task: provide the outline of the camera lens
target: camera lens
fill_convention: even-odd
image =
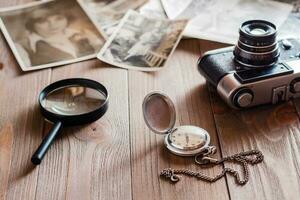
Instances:
[[[280,54],[276,38],[277,34],[276,27],[275,25],[267,21],[261,20],[251,20],[243,23],[240,28],[239,33],[240,34],[238,43],[235,47],[234,51],[235,61],[245,67],[252,68],[260,68],[267,67],[271,66],[276,63],[278,59]]]

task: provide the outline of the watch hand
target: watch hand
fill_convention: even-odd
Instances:
[[[186,138],[186,142],[188,145],[189,141],[189,136],[187,134],[185,138]]]

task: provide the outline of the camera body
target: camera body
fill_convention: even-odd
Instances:
[[[292,38],[278,41],[277,46],[280,53],[275,63],[267,67],[247,67],[236,61],[235,47],[231,47],[223,48],[207,52],[198,60],[198,70],[217,90],[222,99],[230,106],[234,108],[245,108],[265,104],[275,104],[279,102],[286,101],[292,98],[300,97],[300,40]]]

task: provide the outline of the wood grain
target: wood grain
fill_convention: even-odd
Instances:
[[[213,88],[208,88],[203,77],[197,72],[196,61],[201,54],[208,50],[226,46],[222,44],[196,40],[182,40],[168,64],[167,68],[155,73],[148,73],[126,70],[109,66],[96,60],[87,61],[51,69],[47,69],[26,73],[22,72],[2,35],[1,34],[0,72],[0,199],[126,199],[173,199],[287,199],[300,199],[300,128],[300,99],[275,106],[264,106],[241,111],[229,109],[218,96]],[[177,113],[177,125],[193,125],[202,127],[209,131],[212,138],[211,144],[216,145],[219,151],[215,156],[218,158],[251,149],[260,149],[265,156],[264,162],[250,168],[250,181],[245,187],[236,186],[233,178],[229,176],[215,183],[210,184],[191,177],[182,176],[181,181],[174,185],[158,176],[160,170],[168,167],[177,168],[186,168],[207,173],[212,176],[217,174],[222,170],[222,166],[205,169],[196,166],[192,158],[184,158],[173,155],[163,146],[163,136],[152,133],[144,123],[141,106],[144,96],[154,90],[165,92],[174,102]],[[65,128],[48,152],[42,164],[34,169],[30,162],[30,157],[52,125],[44,121],[37,106],[37,98],[41,90],[50,83],[63,78],[84,77],[96,80],[107,86],[110,96],[110,105],[108,111],[103,118],[89,125]],[[1,7],[23,3],[27,0],[0,1]],[[228,163],[224,165],[239,170],[239,166]]]
[[[5,199],[7,188],[8,190],[8,184],[10,167],[12,151],[13,134],[12,125],[11,123],[6,123],[8,124],[4,124],[2,128],[0,128],[0,173],[0,186],[1,184],[0,193],[0,199]]]
[[[10,133],[13,138],[12,145],[12,151],[7,153],[6,157],[11,156],[9,173],[8,188],[5,195],[5,199],[34,199],[35,197],[38,173],[38,169],[33,169],[30,160],[31,155],[35,149],[39,142],[42,134],[43,124],[43,120],[36,105],[39,91],[49,83],[50,73],[49,69],[28,74],[22,73],[13,55],[2,34],[1,35],[0,44],[1,48],[0,57],[0,62],[4,64],[0,70],[0,96],[1,100],[0,107],[0,127],[4,127],[8,124],[10,124],[12,132]],[[0,6],[3,7],[20,4],[26,2],[25,0],[23,1],[0,1]],[[1,168],[5,167],[1,162]]]
[[[33,170],[30,160],[31,155],[40,141],[43,127],[43,119],[40,114],[37,104],[37,99],[39,91],[48,84],[48,70],[37,72],[33,74],[19,75],[14,76],[17,66],[15,63],[4,62],[4,67],[2,72],[0,72],[2,77],[0,83],[0,96],[4,97],[1,101],[0,110],[1,108],[0,121],[1,127],[7,123],[12,123],[13,135],[13,152],[11,158],[11,163],[9,183],[9,188],[7,194],[7,199],[18,199],[22,198],[27,199],[31,199],[35,197],[36,182],[38,173],[38,169]]]
[[[160,170],[170,167],[175,168],[186,168],[194,170],[200,170],[210,175],[214,175],[220,172],[221,167],[217,167],[212,169],[202,169],[198,166],[196,166],[192,158],[185,158],[173,155],[163,146],[163,135],[156,135],[150,131],[143,120],[142,111],[142,105],[143,99],[150,91],[159,91],[168,95],[174,102],[177,112],[177,126],[182,125],[193,125],[202,127],[209,131],[212,137],[212,144],[218,145],[213,119],[212,113],[209,102],[209,98],[204,79],[198,73],[196,69],[196,63],[200,53],[198,42],[197,40],[186,40],[181,42],[169,63],[167,68],[155,73],[149,73],[129,71],[129,101],[131,144],[132,166],[132,179],[133,199],[228,199],[227,190],[225,178],[213,184],[206,183],[190,177],[182,177],[182,180],[175,185],[166,180],[162,179],[158,176]]]
[[[262,151],[264,155],[264,163],[250,167],[250,181],[244,188],[236,185],[232,177],[228,177],[228,185],[231,199],[298,199],[300,192],[300,158],[299,154],[300,144],[300,140],[299,129],[300,125],[296,110],[291,102],[273,106],[262,106],[255,108],[244,110],[235,110],[228,108],[218,95],[215,90],[210,87],[211,101],[213,108],[214,115],[223,157],[243,151],[254,149],[258,149]],[[240,170],[240,167],[226,162],[225,166]],[[220,47],[220,44],[211,45],[208,49],[213,48]]]
[[[83,126],[66,128],[61,136],[47,154],[47,156],[40,168],[36,199],[43,199],[131,199],[130,151],[128,109],[128,89],[127,70],[110,67],[96,60],[92,60],[53,69],[51,82],[66,78],[74,77],[89,78],[100,82],[106,86],[110,96],[108,112],[100,119],[92,124]]]

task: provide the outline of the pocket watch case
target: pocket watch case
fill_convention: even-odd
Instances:
[[[176,116],[175,106],[172,101],[169,97],[162,93],[156,92],[152,92],[146,96],[143,102],[143,113],[144,119],[149,129],[158,134],[164,134],[165,138],[164,143],[168,150],[169,150],[174,154],[181,156],[193,156],[200,153],[207,151],[210,147],[209,145],[210,141],[210,137],[209,133],[205,130],[199,127],[189,125],[185,126],[180,126],[175,128]]]

